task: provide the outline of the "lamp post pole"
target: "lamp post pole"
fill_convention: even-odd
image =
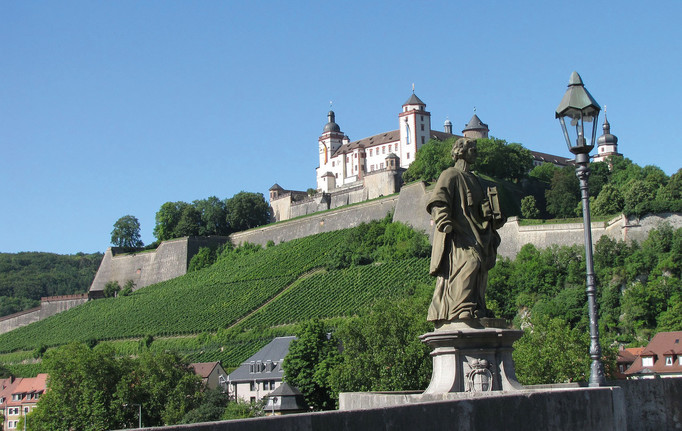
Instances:
[[[583,212],[586,270],[586,291],[588,303],[590,342],[589,354],[591,359],[589,386],[605,386],[605,379],[603,365],[601,361],[601,349],[599,341],[598,315],[596,297],[596,286],[593,259],[588,180],[590,172],[589,163],[589,153],[594,147],[597,128],[597,120],[600,108],[597,102],[585,88],[581,79],[577,72],[573,72],[570,79],[568,88],[556,112],[556,116],[560,121],[568,148],[575,155],[576,169],[576,175],[579,180]],[[585,123],[592,123],[591,139],[589,144],[585,138]]]
[[[142,404],[123,404],[124,407],[133,406],[138,406],[138,428],[141,429],[142,427],[141,405]]]

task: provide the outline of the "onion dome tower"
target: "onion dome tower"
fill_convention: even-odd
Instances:
[[[608,157],[613,156],[622,157],[622,154],[618,153],[617,146],[618,142],[618,138],[614,135],[610,133],[610,124],[607,119],[606,112],[604,114],[603,134],[597,139],[598,147],[597,154],[593,158],[593,162],[598,162],[605,161]]]

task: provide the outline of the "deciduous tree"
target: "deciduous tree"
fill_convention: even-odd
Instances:
[[[229,226],[232,231],[240,231],[245,230],[266,224],[270,221],[270,208],[263,195],[259,193],[246,192],[242,191],[235,195],[226,202],[227,220]]]
[[[118,247],[124,247],[135,248],[144,246],[140,236],[140,224],[137,218],[131,215],[127,215],[120,218],[115,222],[114,227],[111,233],[111,244]]]

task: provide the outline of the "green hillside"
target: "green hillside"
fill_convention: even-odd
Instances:
[[[331,319],[354,315],[376,299],[410,294],[418,283],[429,282],[428,262],[423,249],[418,254],[422,257],[411,257],[407,250],[427,239],[405,227],[395,228],[386,220],[353,229],[320,234],[269,247],[251,254],[226,253],[211,267],[142,289],[130,295],[92,301],[39,322],[0,335],[0,362],[24,365],[12,368],[20,373],[23,366],[30,375],[37,372],[30,353],[75,341],[92,343],[110,342],[120,354],[135,354],[142,340],[153,340],[152,348],[181,351],[192,361],[222,360],[226,366],[236,366],[276,335],[290,334],[295,331],[297,323],[312,318]],[[364,240],[374,242],[363,249],[374,250],[375,257],[362,254]],[[344,264],[344,255],[347,261],[357,260],[360,265]]]

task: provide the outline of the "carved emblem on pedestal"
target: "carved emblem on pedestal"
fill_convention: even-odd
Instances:
[[[490,365],[488,361],[484,359],[473,359],[469,364],[471,369],[466,376],[467,387],[466,392],[483,392],[492,391],[492,374],[490,370]]]

